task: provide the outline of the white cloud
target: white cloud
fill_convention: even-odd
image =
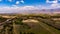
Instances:
[[[46,0],[46,3],[50,3],[52,4],[48,7],[55,9],[53,8],[60,8],[60,3],[59,5],[58,0],[56,0],[52,1]]]
[[[54,8],[60,8],[60,4],[56,3],[55,4],[51,4],[51,7]]]
[[[53,1],[53,3],[58,3],[58,0],[54,0],[56,1]]]
[[[24,1],[22,0],[19,2],[24,3]]]
[[[16,4],[19,4],[20,2],[21,1],[16,1]]]
[[[25,6],[21,7],[15,6],[13,7],[0,7],[0,13],[20,13],[29,12],[31,10],[41,10],[37,7],[33,6]]]
[[[46,3],[58,3],[58,0],[51,1],[47,0],[46,1]]]
[[[9,0],[7,1],[12,2],[14,0]]]
[[[46,0],[46,3],[50,3],[49,0]]]

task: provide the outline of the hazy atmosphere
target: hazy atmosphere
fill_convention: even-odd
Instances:
[[[45,9],[45,12],[55,12],[53,11],[57,12],[58,11],[59,13],[60,9],[60,0],[0,0],[0,13],[34,13],[39,12],[37,13],[42,12],[43,13]],[[49,9],[49,10],[48,11],[48,9]]]
[[[0,0],[0,34],[60,34],[60,0]]]

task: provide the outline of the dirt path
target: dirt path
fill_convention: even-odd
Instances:
[[[49,28],[46,24],[40,22],[39,25],[50,32],[52,34],[57,34]]]

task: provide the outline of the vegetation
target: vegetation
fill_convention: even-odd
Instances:
[[[0,26],[4,27],[0,30],[1,31],[0,34],[60,34],[60,26],[59,28],[60,24],[60,20],[54,20],[51,18],[56,17],[55,16],[60,18],[60,17],[55,15],[53,16],[45,14],[33,15],[35,14],[31,15],[33,14],[29,15],[13,15],[18,17],[13,18],[10,18],[6,19],[8,18],[3,18],[1,15],[0,19],[1,23],[5,22],[4,24],[0,25]],[[36,23],[32,22],[27,22],[23,23],[22,21],[24,20],[31,19],[33,18],[34,19],[35,19],[40,22]],[[31,18],[28,17],[33,17]],[[10,14],[9,16],[11,16]],[[54,18],[54,19],[55,19],[56,18]],[[8,21],[6,21],[6,20],[7,20]],[[55,29],[55,27],[56,27],[56,28]],[[58,27],[58,28],[57,29],[57,27]]]

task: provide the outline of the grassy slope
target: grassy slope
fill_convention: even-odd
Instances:
[[[46,29],[47,30],[52,34],[60,34],[60,30],[58,30],[50,26],[49,26],[46,24],[40,22],[40,24],[44,26]]]
[[[31,28],[32,29],[27,29],[26,27],[22,27],[26,25],[24,25],[16,26],[15,30],[17,31],[16,34],[18,32],[19,34],[20,31],[24,33],[24,32],[27,33],[31,33],[31,32],[35,34],[60,34],[60,30],[58,30],[44,23],[40,21],[39,23],[25,23],[28,24]]]

